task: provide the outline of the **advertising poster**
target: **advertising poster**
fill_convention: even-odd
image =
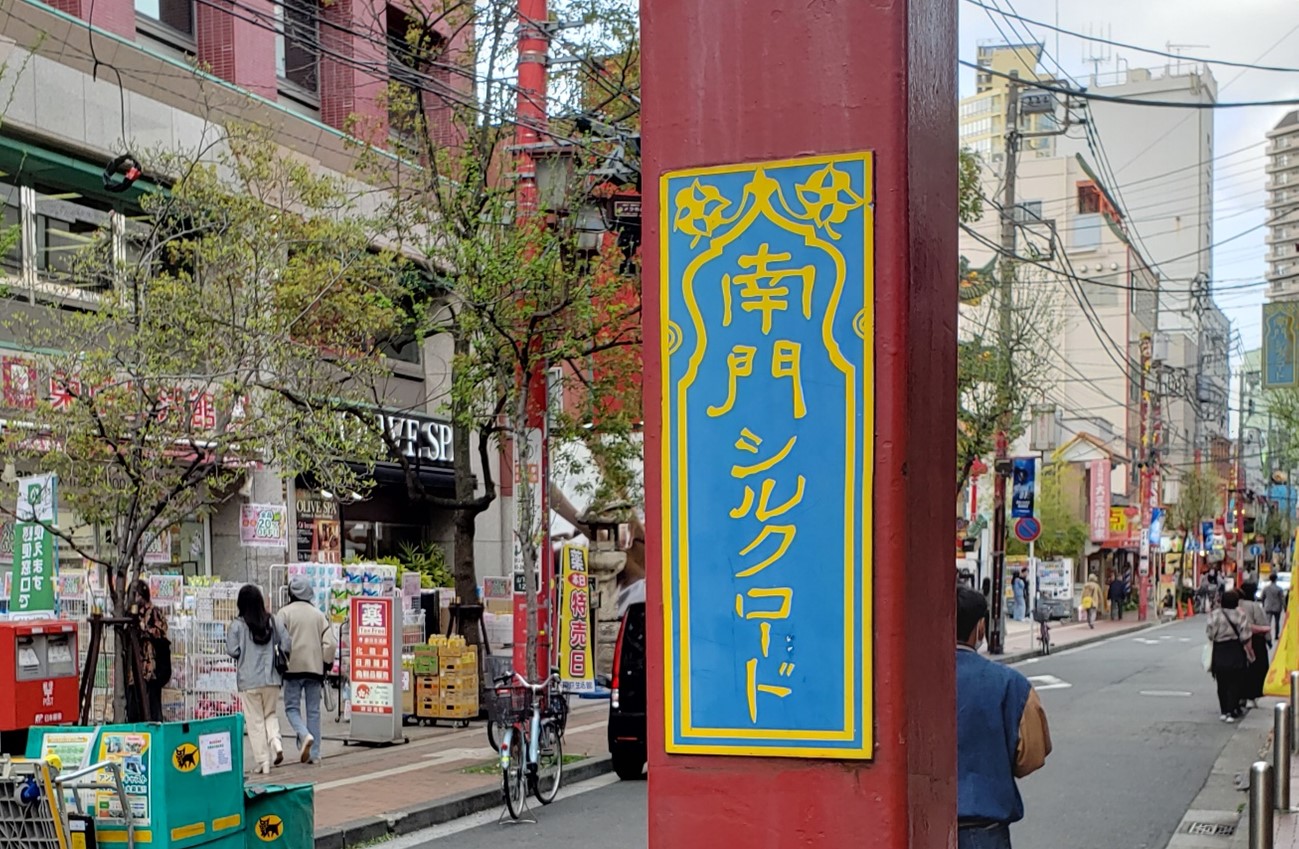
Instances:
[[[351,601],[350,629],[352,700],[352,713],[392,715],[394,708],[394,694],[395,672],[400,666],[399,648],[393,644],[392,615],[393,599],[354,597]]]
[[[1012,475],[1012,489],[1011,518],[1028,518],[1034,516],[1035,512],[1036,482],[1036,458],[1029,457],[1013,458]]]
[[[1110,535],[1111,484],[1109,463],[1106,459],[1089,462],[1089,475],[1090,481],[1089,506],[1091,538],[1092,542],[1104,542]]]
[[[562,588],[559,625],[559,652],[561,687],[566,692],[595,691],[592,645],[588,552],[585,546],[566,544],[561,550]]]
[[[35,617],[53,615],[55,611],[55,539],[45,527],[57,523],[57,480],[53,473],[20,478],[18,482],[17,522],[14,527],[14,550],[11,571],[13,576],[9,599],[10,616]]]
[[[243,547],[284,549],[287,545],[287,509],[285,505],[257,504],[245,504],[241,506],[240,521],[240,542]]]
[[[178,575],[151,575],[148,579],[150,590],[150,597],[153,603],[159,605],[179,605],[183,600],[184,588],[183,577]]]
[[[339,508],[335,501],[303,489],[298,489],[295,503],[296,517],[295,540],[297,562],[332,563],[341,563],[342,541]]]
[[[147,563],[158,564],[163,563],[168,564],[172,562],[171,531],[162,531],[147,544],[143,560]]]
[[[98,761],[114,761],[121,764],[123,784],[133,818],[139,823],[148,821],[150,814],[150,782],[148,758],[151,736],[148,732],[104,732],[101,737]],[[101,790],[96,792],[95,816],[98,821],[109,822],[121,822],[122,810],[115,792]],[[97,779],[99,783],[111,784],[111,776],[102,770]]]

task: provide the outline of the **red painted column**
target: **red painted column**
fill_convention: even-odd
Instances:
[[[642,0],[644,154],[646,201],[644,252],[645,386],[659,386],[660,175],[669,170],[868,150],[875,156],[875,427],[873,505],[873,760],[867,761],[668,755],[665,751],[664,658],[661,513],[663,416],[657,404],[646,404],[646,463],[649,581],[649,849],[693,847],[864,847],[930,849],[955,846],[954,625],[953,593],[954,389],[956,302],[956,5],[954,0],[901,0],[891,3],[761,0]]]

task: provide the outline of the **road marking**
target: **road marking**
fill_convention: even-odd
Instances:
[[[1190,691],[1161,690],[1142,690],[1139,695],[1153,697],[1189,697],[1193,695]]]
[[[383,843],[383,849],[420,849],[430,842],[445,838],[475,828],[500,822],[502,814],[501,807],[482,812]],[[574,785],[562,787],[556,800],[562,800],[603,788],[618,782],[618,776],[608,773]],[[540,806],[535,806],[530,802],[529,812],[532,817],[537,818]],[[502,827],[511,823],[507,818]]]
[[[1146,638],[1141,637],[1137,637],[1132,640],[1145,645],[1158,645],[1160,641],[1156,639],[1154,640]]]
[[[1190,642],[1191,640],[1190,638],[1184,637],[1179,637],[1178,640],[1180,642]]]
[[[1027,679],[1033,686],[1035,690],[1041,691],[1057,689],[1071,688],[1071,684],[1051,675],[1042,675],[1038,676],[1029,676]]]

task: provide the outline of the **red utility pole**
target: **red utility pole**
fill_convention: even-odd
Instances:
[[[519,33],[514,151],[516,172],[517,224],[521,227],[539,226],[534,219],[539,207],[535,152],[547,123],[547,68],[549,39],[545,26],[548,19],[547,0],[518,0]],[[536,564],[540,572],[535,615],[537,634],[536,676],[549,674],[551,641],[550,598],[553,576],[549,528],[549,463],[546,425],[548,404],[547,364],[538,357],[529,374],[522,376],[528,396],[528,434],[514,434],[516,466],[531,435],[540,430],[539,475],[526,489],[536,507],[534,514],[541,531]],[[527,670],[526,641],[516,637],[534,617],[526,608],[526,593],[515,593],[516,646],[514,652],[515,670]],[[533,581],[533,575],[525,575],[526,580]],[[516,491],[516,499],[524,494]]]
[[[1152,470],[1150,466],[1149,434],[1147,419],[1150,409],[1149,380],[1152,362],[1152,340],[1149,334],[1143,333],[1139,343],[1141,361],[1139,415],[1138,477],[1139,497],[1139,554],[1138,565],[1139,585],[1138,616],[1141,621],[1147,620],[1150,589],[1150,568],[1151,542],[1149,534],[1151,523],[1151,490]]]

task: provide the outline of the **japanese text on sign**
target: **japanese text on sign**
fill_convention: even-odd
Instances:
[[[592,646],[589,571],[587,561],[588,553],[586,547],[566,544],[561,549],[562,591],[560,614],[560,676],[563,689],[570,692],[594,691],[595,685],[592,657]]]
[[[873,418],[872,159],[867,153],[668,173],[662,184],[664,246],[660,305],[663,418],[663,517],[667,750],[680,753],[866,758],[871,754],[870,513]]]
[[[350,657],[352,689],[352,709],[353,713],[392,714],[394,707],[393,696],[396,671],[400,666],[392,631],[393,614],[391,598],[356,598],[351,599]]]

